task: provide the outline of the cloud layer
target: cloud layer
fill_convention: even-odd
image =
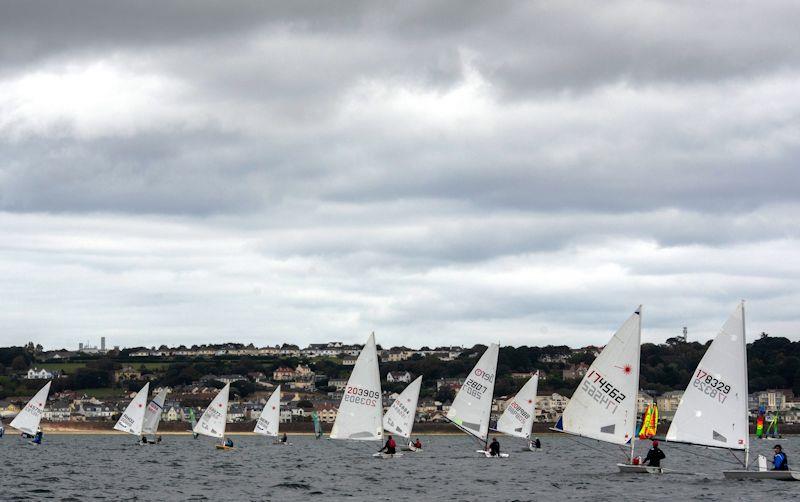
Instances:
[[[601,343],[638,303],[645,303],[645,338],[657,342],[687,326],[700,339],[710,338],[740,297],[749,299],[750,330],[798,338],[800,185],[800,100],[797,89],[800,9],[795,2],[744,3],[731,10],[721,3],[613,2],[590,14],[582,3],[491,3],[405,2],[400,5],[242,2],[223,8],[212,2],[44,4],[12,1],[0,19],[0,277],[0,294],[10,302],[0,313],[0,344],[41,341],[48,346],[68,346],[104,335],[120,345],[238,340],[259,343],[359,340],[374,329],[384,344],[469,344],[494,339],[513,344]]]

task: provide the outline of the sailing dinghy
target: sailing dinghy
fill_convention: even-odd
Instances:
[[[402,392],[395,400],[389,408],[383,418],[383,426],[384,430],[408,440],[407,451],[420,452],[423,449],[414,447],[411,441],[411,434],[413,427],[416,414],[418,400],[421,387],[422,376],[419,376],[405,388]]]
[[[157,432],[161,419],[168,390],[163,387],[148,405],[145,414],[141,433],[144,440],[139,444],[154,444],[158,443]],[[147,440],[147,435],[153,435],[153,440]]]
[[[577,436],[623,446],[630,445],[630,464],[617,464],[621,472],[660,472],[660,468],[633,465],[633,453],[637,422],[636,401],[639,384],[641,327],[641,304],[613,336],[589,368],[580,385],[573,394],[554,430]]]
[[[280,405],[281,387],[279,384],[264,406],[255,426],[254,433],[261,435],[277,438],[279,431]],[[290,443],[275,440],[274,443],[277,444],[290,445]]]
[[[330,439],[383,442],[383,416],[382,396],[377,351],[373,332],[368,339],[361,351],[345,388],[330,435]],[[386,458],[396,456],[402,456],[402,452],[392,455],[378,452],[372,456]]]
[[[40,389],[19,413],[11,422],[10,426],[22,432],[24,436],[31,437],[36,435],[39,430],[39,426],[52,382],[48,382],[44,387]]]
[[[114,426],[115,429],[141,438],[147,407],[147,401],[149,390],[149,381],[140,389],[126,408],[117,422]]]
[[[516,395],[508,404],[505,410],[497,422],[497,431],[501,432],[505,434],[527,440],[529,451],[536,451],[532,444],[531,434],[534,421],[535,404],[538,387],[539,372],[537,371],[525,384]]]
[[[225,450],[234,448],[225,444],[225,434],[227,418],[227,411],[229,398],[230,384],[226,384],[208,406],[204,411],[193,430],[194,433],[216,438],[222,439],[221,443],[216,445],[217,449]]]
[[[470,373],[461,387],[448,411],[446,418],[458,428],[475,438],[482,444],[483,449],[475,451],[487,457],[492,457],[488,451],[488,439],[489,425],[499,350],[499,344],[492,343],[486,350]],[[508,453],[501,453],[497,458],[508,458]]]
[[[685,391],[666,436],[667,442],[677,442],[706,447],[727,449],[732,452],[739,451],[744,453],[743,470],[722,471],[725,479],[780,479],[795,480],[800,478],[800,473],[789,471],[747,471],[749,463],[748,385],[744,302],[742,301],[727,320],[707,350],[697,367]]]

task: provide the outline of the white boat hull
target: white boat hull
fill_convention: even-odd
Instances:
[[[476,450],[476,453],[483,455],[487,458],[508,458],[510,454],[506,453],[500,453],[499,456],[492,456],[488,451],[482,450]]]
[[[374,453],[372,456],[376,458],[387,459],[395,458],[404,456],[403,455],[403,453],[388,454],[386,453],[381,452],[377,453]]]
[[[723,471],[724,479],[741,480],[757,479],[761,480],[765,479],[770,480],[800,481],[800,471],[756,471],[735,470],[731,471]]]
[[[636,474],[659,474],[663,473],[663,468],[641,465],[623,464],[621,463],[617,465],[621,473]]]

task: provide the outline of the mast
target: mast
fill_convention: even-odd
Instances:
[[[640,360],[641,346],[641,336],[642,314],[642,305],[640,305],[636,311],[639,317],[638,332],[639,350],[637,350],[636,362],[637,382],[637,395],[638,397],[639,387]],[[633,464],[635,441],[637,434],[636,418],[634,415],[633,422],[633,433],[631,437],[630,458],[630,463]],[[638,410],[635,409],[634,413],[638,415]]]
[[[749,420],[747,411],[747,407],[749,391],[749,383],[747,361],[747,347],[745,325],[745,302],[743,298],[741,302],[742,312],[742,340],[744,355],[743,361],[744,369],[744,377],[745,386],[744,391],[745,395],[744,402],[745,404],[744,409],[744,413],[745,435],[746,440],[745,451],[745,469],[747,469],[749,464]]]

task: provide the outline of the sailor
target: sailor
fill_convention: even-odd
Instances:
[[[280,443],[287,443],[288,441],[288,437],[286,433],[284,431],[284,433],[280,441],[282,442]]]
[[[644,460],[642,461],[642,465],[648,463],[652,467],[660,467],[660,461],[666,457],[662,450],[659,448],[659,444],[658,440],[652,440],[652,446]]]
[[[384,446],[384,447],[379,450],[379,453],[384,451],[385,450],[387,454],[395,455],[396,451],[396,443],[391,435],[389,435],[385,445]]]
[[[41,429],[38,429],[36,433],[33,438],[33,443],[37,444],[41,444],[43,435]]]
[[[534,442],[534,448],[539,449],[541,448],[541,442],[539,438],[537,437]]]
[[[229,438],[227,438],[225,442],[225,446],[231,448],[234,446],[234,445],[233,441]]]
[[[499,456],[500,454],[500,445],[496,437],[495,436],[489,446],[489,452],[491,456]]]
[[[422,444],[419,438],[417,438],[413,445],[414,447],[418,449],[422,449]]]
[[[2,437],[3,436],[5,431],[5,430],[1,423],[0,426],[0,437]]]
[[[788,459],[786,454],[782,450],[781,445],[777,444],[774,447],[774,451],[775,453],[773,459],[773,470],[780,471],[789,470],[788,463]]]
[[[142,436],[141,439],[141,444],[148,444],[148,440],[147,440],[146,436]]]

